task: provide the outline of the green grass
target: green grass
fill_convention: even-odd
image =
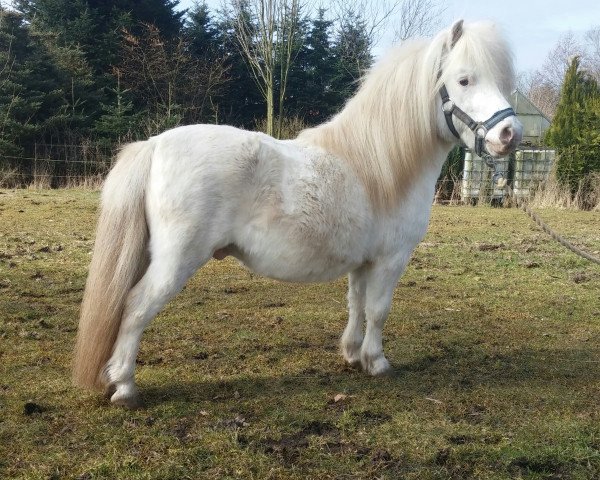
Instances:
[[[0,478],[157,479],[241,478],[246,479],[468,479],[600,479],[600,269],[563,249],[535,227],[519,210],[461,207],[434,207],[431,228],[396,290],[393,309],[385,329],[385,350],[396,371],[387,378],[371,378],[345,367],[337,351],[337,341],[346,322],[345,279],[326,285],[285,285],[253,275],[230,260],[207,264],[150,326],[143,339],[136,375],[147,408],[133,412],[111,407],[101,397],[72,388],[69,367],[81,297],[92,244],[98,194],[85,191],[4,191],[0,193]],[[594,253],[600,250],[600,213],[543,210],[541,215],[566,236]],[[347,395],[336,403],[335,395]]]

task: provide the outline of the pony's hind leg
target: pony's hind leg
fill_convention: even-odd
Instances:
[[[104,369],[104,379],[110,399],[113,404],[133,408],[138,407],[140,403],[134,379],[135,363],[143,330],[153,318],[157,315],[164,305],[182,289],[185,283],[198,267],[210,259],[210,254],[193,261],[183,255],[176,254],[174,250],[161,249],[160,253],[152,251],[152,259],[146,272],[141,279],[130,292],[127,298],[121,324],[111,357]]]
[[[348,301],[349,319],[341,338],[340,344],[341,352],[346,362],[352,366],[356,366],[360,364],[360,352],[363,341],[363,332],[365,317],[365,301],[366,279],[363,269],[359,268],[349,274]]]

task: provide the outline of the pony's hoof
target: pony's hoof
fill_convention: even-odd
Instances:
[[[362,343],[362,338],[360,341],[350,342],[345,341],[342,339],[340,346],[340,352],[343,357],[345,362],[349,367],[356,368],[360,368],[361,365],[360,350]]]
[[[143,404],[137,391],[137,389],[133,383],[125,383],[116,386],[110,398],[110,400],[113,405],[123,407],[129,409],[136,409],[141,408]],[[111,388],[110,386],[108,392]]]
[[[361,368],[361,363],[360,358],[356,358],[352,359],[344,358],[346,366],[353,369],[357,369]]]
[[[374,359],[367,358],[363,358],[362,365],[365,372],[372,376],[382,376],[391,373],[392,369],[388,361],[383,355]]]
[[[112,399],[111,398],[115,393],[117,389],[116,385],[115,384],[111,384],[107,386],[104,392],[104,398],[106,398],[108,400]]]
[[[138,409],[143,407],[143,403],[140,398],[138,394],[131,396],[119,396],[116,392],[111,398],[111,402],[113,405],[121,407],[132,410]]]

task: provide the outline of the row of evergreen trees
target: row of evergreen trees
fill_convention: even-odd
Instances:
[[[556,175],[559,182],[570,187],[572,193],[581,188],[588,189],[592,186],[581,185],[581,181],[591,180],[590,174],[594,172],[600,172],[600,87],[594,78],[581,69],[579,57],[574,57],[565,75],[557,110],[546,136],[546,143],[557,149],[558,159],[556,167]]]
[[[11,10],[0,8],[0,160],[23,167],[23,158],[53,155],[52,146],[62,145],[103,144],[110,147],[127,140],[146,137],[180,124],[210,122],[255,128],[257,120],[264,117],[265,105],[235,39],[235,20],[228,10],[213,12],[203,3],[187,11],[177,10],[179,0],[16,0]],[[284,112],[287,117],[300,117],[306,125],[320,123],[337,111],[354,91],[362,69],[371,64],[370,43],[365,23],[359,14],[351,14],[337,23],[327,18],[327,11],[321,9],[315,12],[300,12],[297,52],[289,74]],[[253,22],[247,7],[247,21]],[[64,158],[64,150],[55,155]]]
[[[228,9],[213,12],[202,2],[189,11],[178,10],[178,0],[16,0],[10,10],[0,7],[0,171],[17,171],[23,183],[27,183],[40,168],[36,159],[44,158],[52,161],[42,165],[42,173],[55,180],[72,175],[85,175],[103,171],[114,147],[125,141],[147,137],[179,124],[202,123],[223,123],[254,129],[265,115],[265,102],[236,40],[235,31],[237,20]],[[299,12],[297,42],[288,79],[283,113],[288,118],[299,118],[304,125],[318,124],[333,115],[354,92],[360,75],[372,62],[368,29],[361,14],[348,9],[344,18],[332,21],[325,10]],[[547,144],[558,149],[557,178],[575,191],[586,174],[600,171],[600,89],[595,81],[580,68],[579,59],[574,59],[566,74],[556,115],[546,138]],[[242,0],[241,14],[251,25],[253,21],[248,0]],[[460,165],[453,161],[453,172]]]

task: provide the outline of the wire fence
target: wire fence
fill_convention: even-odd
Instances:
[[[497,186],[493,180],[494,171],[486,165],[484,160],[470,151],[466,151],[463,170],[458,174],[448,175],[438,180],[435,199],[436,203],[462,203],[475,204],[482,203],[486,204],[503,202],[507,198],[506,190]],[[501,172],[514,191],[515,197],[527,199],[532,197],[535,193],[548,179],[552,171],[555,159],[555,150],[529,149],[527,150],[519,150],[507,157],[496,160],[497,170]]]
[[[83,186],[99,187],[112,165],[119,147],[102,145],[90,142],[86,144],[70,145],[35,144],[32,155],[0,155],[0,187],[10,188],[29,186],[44,188],[53,188]],[[482,159],[468,150],[465,154],[463,170],[458,173],[450,174],[438,180],[436,187],[435,203],[444,204],[454,204],[465,203],[469,204],[502,202],[506,194],[504,189],[500,189],[495,186],[492,179],[493,172]],[[517,198],[529,198],[541,184],[547,180],[555,160],[554,150],[520,150],[508,157],[498,160],[498,167],[512,187]]]
[[[63,144],[59,145],[49,144],[35,144],[29,150],[29,155],[9,154],[1,154],[0,159],[0,186],[9,188],[13,187],[34,186],[53,188],[66,187],[89,184],[90,182],[97,183],[107,174],[111,167],[118,147],[89,142],[80,144]]]

